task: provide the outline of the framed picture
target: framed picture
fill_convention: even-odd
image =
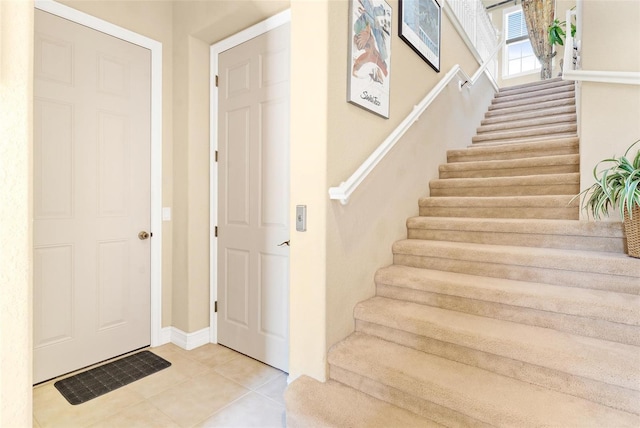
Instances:
[[[391,34],[392,11],[390,6],[383,0],[349,0],[350,4],[349,34],[350,38],[349,47],[348,74],[348,101],[385,118],[389,118]]]
[[[437,0],[399,0],[399,36],[422,58],[438,73],[440,70],[441,7]]]

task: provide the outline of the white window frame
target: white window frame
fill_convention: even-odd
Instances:
[[[502,79],[508,79],[540,73],[541,65],[536,57],[537,66],[533,69],[518,73],[509,74],[509,58],[508,51],[509,45],[520,42],[525,40],[530,42],[529,37],[523,38],[518,38],[515,42],[509,43],[506,39],[508,33],[507,28],[509,15],[522,11],[522,6],[520,5],[503,9],[503,33],[505,37],[505,41],[502,54]]]

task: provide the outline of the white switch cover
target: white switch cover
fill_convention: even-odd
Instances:
[[[171,219],[171,207],[163,207],[162,210],[162,220],[165,221],[170,221]]]

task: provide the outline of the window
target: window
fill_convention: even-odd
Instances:
[[[503,76],[507,77],[519,75],[537,71],[541,68],[540,64],[533,52],[529,38],[525,20],[521,7],[511,8],[506,11],[504,17],[506,39],[505,50],[503,56]]]

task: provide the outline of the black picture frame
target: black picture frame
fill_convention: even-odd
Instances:
[[[405,42],[432,68],[437,72],[440,72],[441,43],[441,4],[436,0],[399,0],[399,18],[398,33],[400,38]]]

